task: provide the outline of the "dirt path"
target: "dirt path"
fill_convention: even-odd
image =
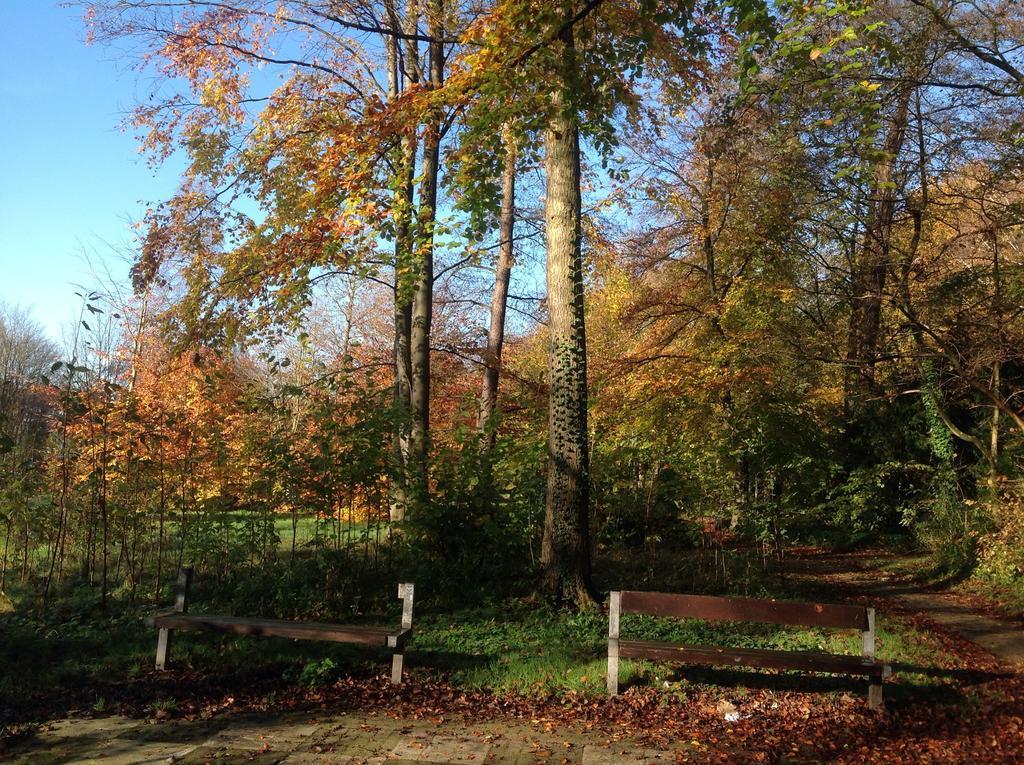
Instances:
[[[849,554],[821,554],[803,556],[791,559],[788,566],[791,573],[800,577],[814,578],[825,576],[844,587],[865,594],[893,599],[906,608],[924,614],[933,621],[975,643],[1000,659],[1024,667],[1024,628],[1010,621],[997,619],[981,613],[951,594],[896,576],[872,566],[864,556]]]

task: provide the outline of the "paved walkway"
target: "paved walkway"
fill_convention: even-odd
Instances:
[[[827,575],[844,585],[860,592],[894,599],[907,608],[925,615],[937,623],[981,646],[1000,659],[1024,666],[1024,629],[1014,623],[993,618],[980,613],[953,596],[892,575],[868,566],[864,562],[847,555],[821,555],[791,560],[789,566],[795,574],[805,576]]]
[[[233,717],[208,721],[142,721],[121,717],[60,720],[45,726],[27,743],[9,753],[7,762],[27,765],[59,763],[118,765],[133,763],[243,763],[295,765],[405,765],[411,763],[521,765],[662,765],[678,761],[674,751],[641,750],[597,734],[554,729],[540,731],[525,724],[411,721],[361,713],[316,718],[306,714]]]

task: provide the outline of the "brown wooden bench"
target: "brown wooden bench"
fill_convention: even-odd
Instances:
[[[607,685],[610,696],[618,693],[619,658],[640,658],[696,664],[775,668],[864,676],[869,678],[868,704],[871,709],[877,708],[882,703],[882,680],[892,674],[890,666],[875,660],[875,626],[874,609],[860,606],[840,605],[628,591],[610,593]],[[862,634],[861,656],[829,654],[816,652],[689,645],[620,639],[620,616],[623,612],[667,617],[768,623],[786,625],[860,630]]]
[[[398,627],[349,625],[216,615],[187,613],[188,597],[192,576],[192,568],[181,568],[178,575],[174,610],[159,613],[148,621],[159,630],[155,667],[161,671],[167,665],[171,630],[205,630],[247,635],[284,637],[301,640],[312,640],[385,646],[393,649],[391,682],[399,685],[402,680],[404,647],[412,633],[414,584],[410,583],[399,584],[398,597],[404,602],[401,623]]]

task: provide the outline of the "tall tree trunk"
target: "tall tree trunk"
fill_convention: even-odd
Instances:
[[[487,453],[494,447],[495,435],[492,419],[496,409],[507,308],[507,301],[511,270],[514,260],[513,246],[515,215],[516,148],[511,131],[506,128],[504,138],[505,155],[502,178],[502,197],[499,226],[500,242],[495,274],[495,284],[492,296],[490,322],[484,364],[483,380],[478,425],[481,435],[481,447]]]
[[[411,130],[402,139],[398,173],[399,177],[394,200],[395,238],[394,383],[394,403],[400,418],[394,435],[393,452],[395,467],[395,478],[391,485],[390,518],[394,523],[404,520],[408,506],[410,446],[409,421],[412,385],[411,341],[413,290],[405,276],[412,264],[413,254],[412,218],[415,166],[418,144],[415,130]],[[414,36],[405,40],[403,62],[399,63],[399,47],[395,35],[386,38],[389,61],[389,96],[396,99],[402,90],[415,84],[419,77],[418,45]],[[417,0],[408,0],[404,28],[389,3],[389,16],[395,32],[415,33],[418,20]]]
[[[49,593],[55,576],[59,583],[61,577],[65,539],[69,522],[70,482],[71,461],[69,431],[71,403],[74,386],[74,375],[80,334],[87,303],[83,301],[75,328],[71,350],[71,363],[66,366],[67,379],[63,392],[60,447],[60,463],[61,485],[59,497],[59,508],[56,541],[53,547],[48,571],[44,582],[42,601],[44,607],[48,602]]]
[[[999,468],[1001,450],[1000,437],[1000,420],[1001,410],[993,405],[989,428],[989,469],[987,479],[987,485],[989,489],[994,490],[998,488],[1001,478]],[[992,385],[994,397],[1001,397],[1001,362],[997,360],[993,366]]]
[[[162,595],[162,575],[164,548],[166,505],[167,493],[163,435],[160,433],[160,469],[159,504],[158,508],[159,516],[156,579],[154,595],[154,602],[159,603]]]
[[[0,564],[0,593],[5,592],[8,564],[8,557],[11,534],[13,523],[13,510],[7,521],[3,557],[2,564]]]
[[[715,162],[709,158],[706,179],[706,185],[701,200],[700,220],[701,226],[702,243],[705,259],[706,277],[709,299],[714,303],[718,302],[716,275],[716,260],[715,243],[711,227],[711,221],[710,198],[714,190],[715,176]],[[716,314],[713,322],[717,325],[718,321]]]
[[[870,204],[864,239],[859,257],[853,266],[852,283],[852,307],[849,326],[845,385],[847,402],[874,389],[882,309],[882,301],[890,262],[891,242],[897,199],[894,177],[895,166],[903,145],[907,129],[910,100],[914,90],[914,80],[908,76],[898,87],[894,112],[882,148],[883,156],[875,165]]]
[[[109,548],[109,511],[107,497],[108,431],[108,401],[103,401],[104,408],[101,423],[103,431],[101,458],[99,498],[102,528],[102,561],[101,584],[101,607],[105,610],[107,606],[107,597],[109,586],[109,568],[108,564]]]
[[[410,451],[413,462],[412,475],[417,502],[426,499],[429,438],[430,401],[430,346],[433,304],[434,272],[434,231],[436,220],[436,211],[442,112],[438,105],[431,110],[424,128],[419,204],[417,219],[417,255],[416,259],[417,281],[413,302],[411,336],[411,364],[412,370]],[[429,44],[429,89],[436,90],[442,86],[444,73],[443,28],[444,0],[431,0],[427,12],[427,29],[431,40]]]
[[[151,291],[148,287],[143,295],[134,339],[131,358],[129,383],[127,389],[129,394],[133,392],[137,382],[140,362],[144,345],[144,335],[148,314],[149,303]]]
[[[993,364],[991,387],[994,401],[1002,398],[1002,359],[1004,355],[1005,339],[1003,312],[1003,293],[999,238],[997,231],[993,229],[988,233],[992,250],[993,310],[997,331],[998,355]],[[989,469],[986,483],[990,490],[994,490],[999,486],[1000,438],[1000,408],[994,405],[989,426]]]
[[[584,285],[581,241],[580,149],[576,110],[570,99],[577,81],[573,27],[567,22],[559,33],[556,45],[557,64],[552,77],[551,114],[545,135],[547,183],[545,205],[547,244],[547,283],[550,339],[549,356],[548,471],[544,529],[541,559],[543,591],[560,602],[585,608],[594,602],[591,574],[589,527],[589,466]],[[563,1],[563,14],[566,22],[572,18],[572,3]]]
[[[24,583],[28,582],[29,569],[30,528],[28,517],[26,516],[24,526],[24,530],[22,554],[21,577],[21,582]]]
[[[402,294],[406,291],[401,284],[401,277],[396,275],[396,300],[394,317],[395,327],[394,355],[395,371],[394,396],[395,406],[399,417],[394,436],[393,453],[395,464],[395,478],[392,485],[390,508],[390,520],[399,523],[405,518],[409,500],[409,471],[410,455],[409,416],[411,405],[411,362],[410,351],[412,315],[412,303]]]

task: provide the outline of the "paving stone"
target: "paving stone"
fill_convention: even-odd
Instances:
[[[207,721],[169,720],[155,725],[122,718],[59,721],[9,754],[6,761],[18,765],[52,765],[56,763],[123,765],[130,763],[158,763],[238,765],[396,765],[535,765],[540,762],[562,765],[665,765],[675,760],[671,752],[631,749],[626,742],[616,742],[612,747],[589,745],[579,731],[540,730],[527,725],[494,723],[470,725],[455,721],[436,723],[354,714],[322,718],[294,715],[228,717]]]
[[[287,756],[287,752],[270,750],[264,752],[248,749],[237,749],[221,747],[215,748],[200,746],[181,759],[166,765],[254,765],[277,765]]]
[[[293,752],[286,757],[281,761],[282,765],[352,765],[353,757],[351,754],[346,754],[334,752]]]
[[[454,765],[461,765],[465,763],[481,763],[486,761],[490,749],[490,745],[473,736],[443,734],[429,735],[429,733],[416,735],[396,745],[390,754],[392,758],[405,758],[416,762],[447,763]]]
[[[408,737],[408,733],[401,732],[412,728],[401,728],[399,723],[391,721],[384,725],[367,724],[356,720],[348,720],[340,726],[334,720],[323,726],[312,738],[309,746],[303,747],[304,750],[312,750],[313,745],[319,746],[325,752],[343,752],[351,755],[355,758],[384,758],[402,741]]]
[[[101,762],[105,765],[131,765],[135,763],[172,763],[181,761],[191,752],[197,748],[197,744],[183,745],[179,742],[140,742],[133,740],[123,740],[115,739],[97,751],[90,752],[83,757],[68,760],[68,765],[97,765]]]
[[[583,765],[663,765],[676,762],[675,752],[646,749],[635,749],[619,744],[614,744],[608,747],[595,746],[589,745],[584,747],[582,761]]]
[[[178,735],[168,742],[150,734],[145,724],[125,718],[64,719],[42,730],[31,744],[32,750],[12,760],[27,765],[38,763],[57,762],[79,765],[102,762],[117,765],[133,763],[164,762],[180,759],[197,746],[194,736]]]
[[[228,725],[207,740],[206,744],[212,746],[222,745],[238,747],[243,746],[252,746],[259,748],[268,745],[273,747],[302,743],[309,740],[319,728],[319,724],[282,721],[270,722],[266,720],[247,720],[243,722],[235,722]]]
[[[145,724],[140,721],[122,717],[107,717],[103,718],[74,718],[58,720],[47,724],[40,730],[38,737],[59,740],[71,739],[80,740],[92,738],[98,740],[107,740],[115,738],[127,731],[140,728]]]

